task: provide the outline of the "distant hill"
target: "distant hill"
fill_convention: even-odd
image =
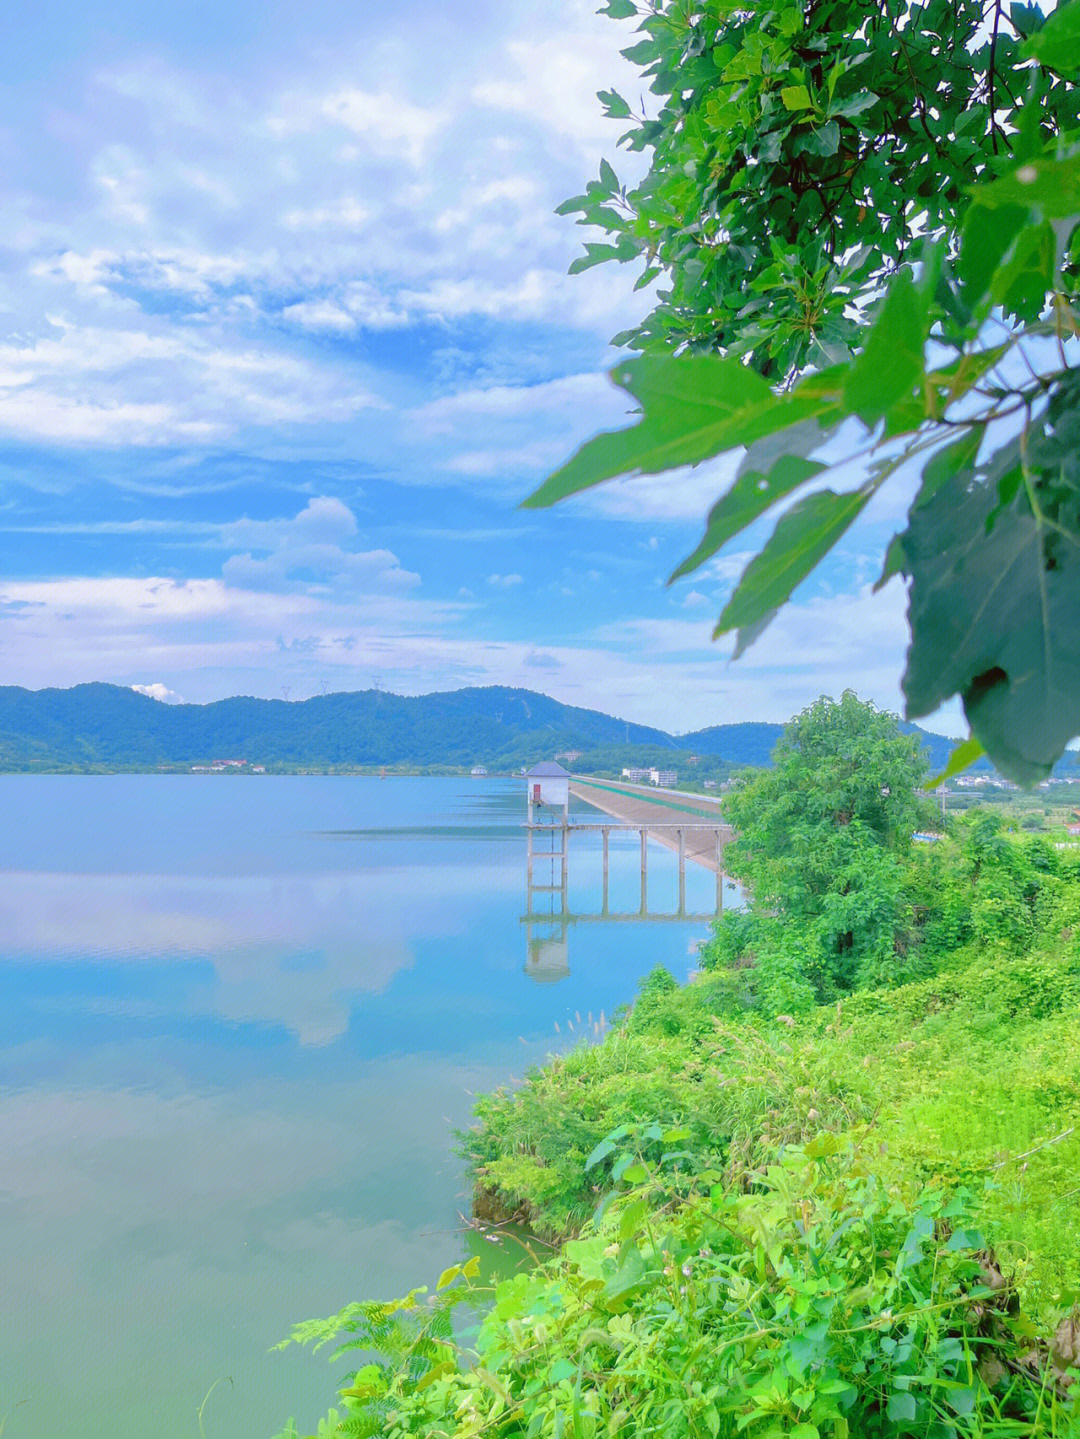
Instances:
[[[737,754],[741,764],[767,766],[771,761],[771,752],[785,727],[780,723],[744,722],[736,724],[715,726],[678,736],[675,743],[691,753],[718,755],[728,758]],[[915,724],[902,721],[899,726],[901,732],[921,738],[932,771],[939,772],[944,769],[956,741],[948,737],[930,732]],[[972,772],[991,773],[993,767],[984,758],[971,767]],[[1071,767],[1073,762],[1068,755],[1062,764]]]
[[[676,768],[692,754],[714,757],[731,766],[767,765],[783,725],[751,722],[715,726],[678,736],[592,710],[565,705],[540,693],[504,687],[477,687],[407,698],[376,690],[336,693],[295,702],[238,697],[203,705],[167,705],[125,687],[95,682],[64,689],[0,688],[0,770],[145,769],[237,758],[272,768],[406,767],[510,769],[572,749],[595,757],[606,751],[611,763],[658,762],[665,754]],[[905,723],[902,728],[921,737],[932,769],[943,767],[954,741]],[[1075,756],[1069,754],[1060,767],[1075,771]]]
[[[94,682],[67,689],[32,690],[0,686],[0,769],[91,767],[144,768],[164,764],[206,763],[215,759],[244,758],[251,763],[317,768],[344,766],[457,766],[518,764],[565,749],[592,749],[616,743],[674,748],[673,738],[660,730],[619,720],[599,712],[565,705],[539,693],[501,687],[471,688],[410,698],[375,690],[331,694],[296,702],[238,697],[203,705],[167,705],[124,687]]]

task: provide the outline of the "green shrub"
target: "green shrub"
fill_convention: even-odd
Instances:
[[[691,1194],[673,1197],[660,1164],[650,1169],[633,1150],[622,1175],[631,1188],[585,1234],[543,1267],[500,1284],[470,1352],[450,1335],[449,1311],[473,1297],[460,1268],[446,1272],[430,1301],[418,1290],[394,1306],[354,1306],[327,1322],[300,1327],[295,1339],[321,1343],[344,1331],[347,1347],[381,1351],[345,1381],[329,1435],[458,1436],[500,1435],[508,1439],[587,1439],[628,1434],[676,1439],[904,1439],[963,1439],[1076,1434],[1064,1363],[1075,1352],[1040,1342],[970,1216],[968,1195],[890,1186],[871,1171],[864,1155],[823,1134],[801,1149],[776,1151],[743,1193],[704,1175]],[[686,1143],[685,1132],[666,1136],[670,1147]]]

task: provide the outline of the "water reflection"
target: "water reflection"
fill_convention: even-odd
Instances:
[[[529,825],[525,856],[525,912],[520,918],[525,937],[525,974],[538,983],[551,984],[570,976],[570,931],[577,926],[627,924],[641,925],[666,924],[709,926],[723,910],[744,908],[745,897],[740,886],[710,864],[685,856],[681,863],[672,852],[633,824],[619,825],[605,817],[600,824],[581,823]],[[677,897],[675,910],[651,908],[657,869],[666,866],[677,873]],[[622,891],[621,902],[626,905],[632,859],[639,859],[639,887],[634,908],[612,908],[612,884]],[[583,899],[573,901],[570,884],[579,869],[586,870]],[[599,890],[588,882],[598,862],[602,871]],[[711,841],[714,830],[708,825],[700,827]],[[695,910],[688,907],[688,888],[693,902],[703,907]],[[650,865],[655,878],[652,891],[649,885]],[[694,835],[695,827],[687,824],[685,834]]]
[[[608,921],[593,922],[603,907],[599,849],[573,854],[566,911],[536,943],[533,977],[560,975],[560,984],[532,985],[522,974],[522,796],[514,783],[496,781],[0,776],[0,1260],[6,1323],[0,1326],[0,1414],[10,1411],[3,1439],[40,1439],[78,1429],[80,1439],[198,1439],[197,1406],[215,1380],[228,1373],[205,1411],[205,1439],[267,1439],[291,1412],[311,1429],[337,1370],[303,1352],[266,1353],[291,1325],[360,1297],[388,1297],[433,1278],[476,1240],[461,1229],[469,1198],[449,1130],[469,1124],[474,1094],[509,1081],[565,1040],[573,1016],[613,1012],[657,961],[684,978],[705,923],[615,921],[615,911],[637,908],[638,844],[612,840]],[[650,876],[650,904],[677,909],[675,857],[663,852]],[[713,876],[687,874],[687,910],[705,912]]]

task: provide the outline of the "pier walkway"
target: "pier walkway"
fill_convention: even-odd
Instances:
[[[721,870],[723,846],[735,837],[731,827],[723,821],[718,800],[619,781],[595,780],[574,776],[570,783],[570,794],[611,816],[622,825],[646,831],[650,837],[671,850],[684,851],[685,858],[715,873]],[[582,821],[578,820],[570,827],[581,828]],[[593,826],[600,829],[602,821]]]

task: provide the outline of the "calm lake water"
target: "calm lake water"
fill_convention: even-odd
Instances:
[[[683,979],[707,926],[693,921],[526,926],[523,789],[514,781],[313,777],[0,777],[0,1413],[9,1439],[198,1439],[198,1405],[219,1378],[203,1416],[206,1439],[269,1439],[289,1415],[313,1427],[345,1366],[299,1350],[267,1353],[297,1320],[328,1314],[357,1297],[388,1298],[433,1278],[480,1242],[459,1232],[469,1197],[449,1131],[469,1122],[471,1094],[511,1080],[593,1022],[633,995],[638,979],[659,961]],[[600,910],[599,835],[570,846],[569,907],[578,913]],[[610,908],[638,909],[638,840],[612,836]],[[650,847],[649,907],[676,909],[675,856]],[[712,912],[715,878],[689,867],[687,909]]]

